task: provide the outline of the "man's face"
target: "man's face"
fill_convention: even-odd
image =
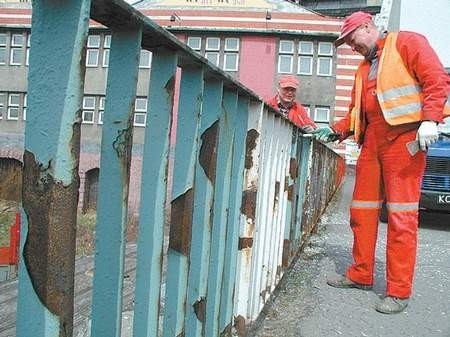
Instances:
[[[296,93],[297,89],[293,87],[289,87],[281,88],[281,86],[278,90],[280,100],[283,105],[290,105],[294,102],[296,97]]]
[[[372,26],[368,24],[364,24],[358,28],[353,32],[349,35],[345,41],[351,48],[354,51],[366,58],[370,53],[374,47],[376,43],[378,36],[378,32]]]

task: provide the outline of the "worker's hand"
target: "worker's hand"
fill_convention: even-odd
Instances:
[[[304,133],[313,133],[315,129],[314,128],[314,127],[310,125],[306,125],[301,128]]]
[[[433,121],[423,121],[420,126],[417,133],[416,138],[419,142],[419,146],[422,151],[426,151],[430,145],[437,141],[438,137],[437,123]]]
[[[330,136],[333,132],[333,130],[329,127],[320,127],[322,128],[318,128],[313,132],[314,138],[320,141],[325,142],[329,142],[332,140]]]

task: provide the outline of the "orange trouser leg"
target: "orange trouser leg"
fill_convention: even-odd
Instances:
[[[426,160],[426,153],[420,152],[413,157],[407,152],[405,143],[415,136],[414,132],[400,136],[388,150],[382,152],[382,166],[388,213],[387,243],[386,260],[387,295],[402,298],[407,298],[411,295],[416,258],[418,221],[418,205],[420,197],[420,188]]]
[[[369,285],[373,284],[373,276],[375,257],[375,250],[377,237],[379,212],[381,204],[381,191],[380,187],[381,177],[381,168],[378,160],[376,154],[370,146],[365,146],[362,150],[358,160],[356,168],[355,185],[352,203],[350,210],[350,224],[354,235],[353,250],[353,256],[354,262],[347,271],[347,277],[355,282]]]

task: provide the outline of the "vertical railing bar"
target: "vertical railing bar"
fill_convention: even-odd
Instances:
[[[227,335],[231,336],[231,328],[233,320],[233,298],[235,285],[238,249],[240,217],[241,219],[240,207],[242,199],[245,153],[245,146],[247,126],[249,110],[249,101],[248,97],[238,96],[236,116],[234,118],[234,124],[233,129],[235,130],[233,146],[233,155],[231,173],[230,203],[226,237],[225,262],[222,283],[222,287],[220,313],[220,320],[219,324],[221,332],[226,332]]]
[[[256,224],[256,199],[259,183],[258,179],[260,170],[259,164],[261,136],[261,124],[264,105],[258,102],[252,101],[249,103],[248,128],[246,138],[245,180],[244,185],[245,195],[242,199],[241,212],[243,212],[240,224],[240,240],[242,240],[242,246],[240,247],[238,259],[238,271],[236,277],[236,285],[234,301],[236,318],[242,322],[236,322],[240,327],[245,325],[251,315],[250,312],[252,296],[252,285],[251,280],[253,260],[256,254],[256,242],[255,238]]]
[[[280,227],[278,234],[279,240],[277,249],[275,262],[276,266],[276,272],[275,277],[273,281],[273,287],[274,289],[281,278],[283,274],[282,262],[284,241],[284,235],[286,226],[288,226],[287,220],[288,214],[288,210],[290,210],[290,204],[288,201],[288,194],[289,188],[287,183],[286,185],[286,178],[289,173],[290,151],[292,128],[289,128],[291,132],[282,132],[284,145],[283,148],[283,153],[281,177],[281,186],[280,190],[281,192],[280,207],[281,211],[279,223]]]
[[[270,233],[267,237],[267,243],[269,250],[269,254],[267,254],[266,262],[267,270],[268,270],[265,284],[266,294],[266,300],[271,292],[276,271],[276,255],[280,238],[278,234],[280,227],[281,200],[282,198],[282,186],[281,172],[283,164],[283,154],[282,150],[283,146],[283,136],[280,135],[281,127],[285,121],[280,118],[275,118],[274,129],[274,135],[276,136],[276,140],[273,153],[274,153],[274,160],[272,164],[272,175],[273,179],[271,179],[272,184],[278,181],[278,192],[275,188],[271,202],[272,208],[271,221],[269,226],[270,230]],[[275,210],[275,199],[277,199],[277,207]]]
[[[192,242],[190,256],[190,260],[195,262],[190,265],[186,306],[186,334],[190,336],[201,336],[204,331],[204,327],[206,316],[206,307],[207,285],[211,244],[212,214],[214,203],[213,197],[215,188],[217,164],[219,160],[217,151],[220,128],[219,120],[223,114],[221,106],[223,91],[223,82],[216,80],[205,80],[205,87],[200,130],[201,141],[198,159],[196,165],[194,206],[193,211]]]
[[[160,304],[160,290],[162,278],[162,263],[165,217],[165,207],[167,180],[172,178],[167,176],[170,131],[171,125],[177,57],[176,53],[161,48],[153,51],[150,81],[148,97],[149,101],[146,124],[141,185],[141,193],[139,219],[139,229],[137,251],[135,301],[133,324],[133,336],[152,337],[158,336]]]
[[[194,195],[195,164],[198,152],[200,119],[202,112],[203,84],[203,68],[196,66],[183,66],[180,89],[179,108],[177,123],[177,132],[174,162],[173,187],[171,200],[171,212],[169,246],[167,258],[166,298],[163,325],[163,337],[179,336],[184,330],[185,309],[187,290],[187,282],[190,262],[189,258],[191,246],[192,214]]]
[[[136,91],[142,31],[140,27],[123,27],[112,30],[110,57],[105,103],[104,123],[102,127],[101,156],[97,210],[97,218],[95,244],[95,267],[93,285],[92,316],[91,336],[120,336],[121,330],[122,296],[125,237],[127,218],[129,181],[131,157],[134,103]]]
[[[206,315],[205,336],[214,337],[218,335],[219,323],[219,319],[220,301],[224,260],[225,240],[230,188],[231,157],[232,153],[231,140],[232,142],[232,124],[233,116],[236,112],[237,104],[237,92],[229,89],[224,89],[222,107],[224,115],[220,122],[220,129],[218,153],[218,158],[221,158],[222,165],[218,166],[216,174],[216,186],[214,196],[214,206],[213,223],[211,245],[215,249],[211,251],[208,283],[207,292]]]
[[[268,132],[268,136],[270,140],[270,143],[268,151],[268,158],[264,161],[268,166],[267,172],[263,180],[266,186],[267,192],[263,194],[264,204],[262,204],[263,210],[264,227],[263,232],[263,242],[262,240],[263,252],[261,262],[262,267],[261,270],[259,287],[260,291],[259,300],[260,298],[259,311],[263,306],[268,296],[266,289],[267,281],[269,272],[268,259],[271,249],[273,212],[269,211],[272,209],[275,192],[275,180],[274,171],[276,170],[274,158],[277,158],[276,150],[279,139],[274,135],[276,119],[280,118],[272,114],[269,114]]]
[[[284,237],[285,241],[289,246],[284,248],[283,256],[284,258],[284,264],[290,263],[293,250],[293,248],[297,246],[296,239],[298,235],[297,216],[297,203],[298,185],[297,183],[299,178],[300,168],[299,170],[301,157],[299,159],[298,152],[299,145],[298,140],[298,129],[294,129],[291,138],[291,144],[290,159],[293,163],[289,165],[289,187],[292,199],[289,203],[289,210],[290,216],[286,220],[286,224]]]
[[[265,107],[262,115],[261,132],[261,137],[259,168],[258,192],[256,198],[255,226],[254,245],[254,255],[252,267],[251,281],[252,289],[250,309],[250,319],[255,319],[259,312],[261,300],[261,268],[264,251],[264,242],[266,226],[265,209],[263,202],[266,198],[267,190],[268,187],[266,182],[268,172],[270,172],[267,162],[269,158],[271,138],[268,126],[269,113]]]
[[[58,7],[47,1],[33,2],[32,31],[28,83],[28,113],[25,131],[25,145],[23,163],[23,181],[21,225],[21,253],[19,271],[18,300],[16,324],[16,336],[25,337],[72,336],[73,326],[76,212],[77,208],[79,179],[78,175],[81,107],[84,83],[84,47],[87,39],[90,0],[74,1],[58,1]]]

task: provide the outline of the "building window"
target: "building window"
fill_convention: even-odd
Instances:
[[[94,119],[95,101],[96,101],[94,96],[84,96],[83,101],[82,122],[83,123],[88,124],[92,124],[94,123]]]
[[[237,71],[238,69],[238,62],[239,56],[238,58],[239,48],[239,39],[237,38],[225,38],[224,51],[224,57],[223,70],[228,71]]]
[[[187,44],[190,47],[194,50],[197,51],[201,51],[202,43],[202,38],[200,37],[188,37]]]
[[[215,37],[208,37],[206,40],[205,58],[207,58],[209,62],[217,66],[219,66],[219,58],[220,52],[219,54],[220,48],[220,39]]]
[[[324,123],[329,123],[330,109],[329,107],[316,107],[314,111],[314,120],[315,122]]]
[[[4,114],[5,110],[6,100],[6,94],[4,92],[0,92],[0,119],[3,119]]]
[[[303,75],[312,75],[313,57],[313,43],[310,41],[301,41],[299,42],[298,51],[298,66],[297,73]]]
[[[22,50],[23,42],[23,35],[21,34],[12,34],[11,39],[10,61],[10,65],[21,65],[22,61],[23,49]]]
[[[317,71],[317,75],[322,76],[331,76],[332,72],[333,49],[333,47],[332,43],[328,42],[319,42],[318,47]]]
[[[102,66],[104,67],[108,67],[109,63],[110,48],[111,42],[111,35],[107,34],[109,35],[104,35],[103,48],[103,57]]]
[[[24,96],[23,107],[23,118],[24,122],[26,120],[27,110],[27,95],[25,92]]]
[[[278,69],[278,73],[292,73],[293,69],[293,64],[294,42],[292,41],[284,40],[280,40],[279,49]]]
[[[143,49],[142,49],[140,53],[140,57],[139,68],[145,68],[147,69],[151,67],[152,54],[150,51]]]
[[[104,113],[105,101],[105,97],[100,97],[99,99],[99,103],[98,120],[98,124],[103,124]]]
[[[235,37],[226,37],[222,39],[218,37],[196,37],[192,36],[187,38],[187,45],[202,55],[210,62],[216,66],[221,68],[225,71],[234,72],[238,71],[239,63],[240,39]],[[203,39],[205,39],[204,44]]]
[[[147,101],[147,99],[145,98],[136,98],[135,103],[134,124],[134,126],[145,126],[146,124]]]
[[[31,43],[31,34],[28,34],[27,38],[26,51],[26,58],[25,63],[27,67],[29,64],[29,55]]]
[[[7,35],[3,33],[1,33],[0,36],[0,64],[2,65],[6,64],[6,51],[7,39]]]
[[[8,117],[7,115],[8,120],[18,120],[19,118],[19,112],[20,98],[20,94],[16,93],[10,93],[8,99]]]
[[[100,35],[89,35],[88,38],[87,45],[86,66],[89,67],[94,67],[98,66],[99,51],[100,45]]]

